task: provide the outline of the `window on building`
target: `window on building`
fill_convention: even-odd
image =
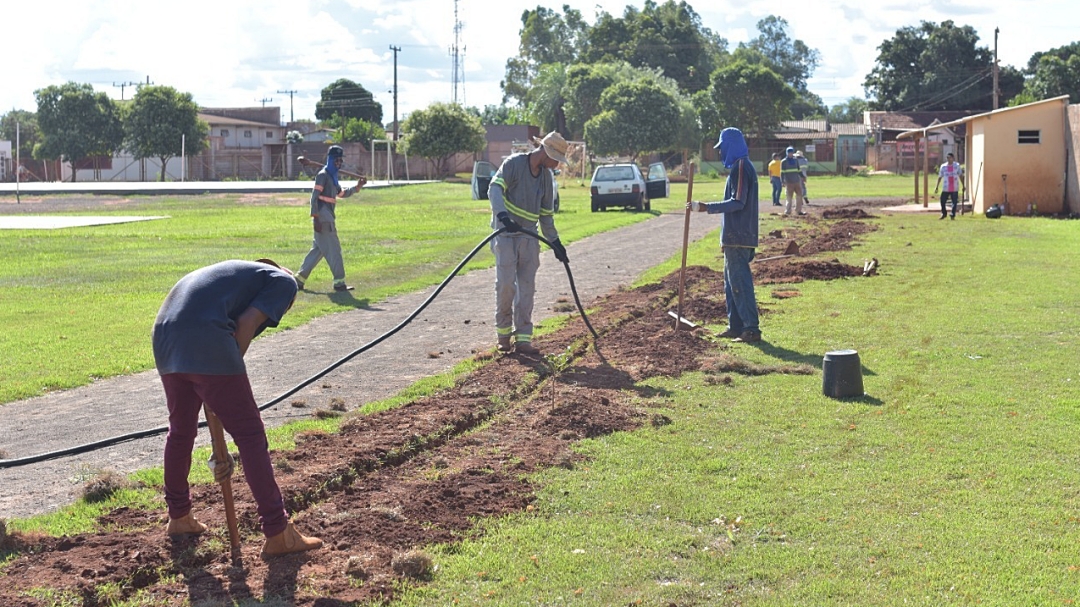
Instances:
[[[247,138],[252,138],[253,134],[251,130],[245,130],[244,133],[244,137]]]
[[[269,139],[273,139],[274,137],[274,133],[271,131],[267,131],[266,134],[266,138]]]
[[[1041,132],[1038,130],[1018,130],[1018,144],[1040,144],[1040,136]]]
[[[228,129],[221,129],[220,134],[220,136],[224,137],[228,137],[230,133]]]

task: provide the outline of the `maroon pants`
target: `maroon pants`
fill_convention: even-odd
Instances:
[[[175,373],[161,376],[169,412],[169,426],[164,455],[164,474],[165,496],[170,518],[180,518],[189,513],[192,507],[188,478],[190,472],[193,446],[197,436],[200,411],[204,402],[216,414],[238,448],[246,480],[258,505],[258,512],[263,532],[268,538],[284,531],[288,521],[281,493],[274,477],[264,426],[247,375],[210,375]]]

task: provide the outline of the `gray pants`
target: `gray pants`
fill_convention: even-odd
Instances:
[[[298,272],[302,280],[306,280],[317,264],[324,258],[330,268],[335,281],[344,281],[345,273],[340,243],[334,222],[320,221],[321,232],[315,232],[311,249],[306,256]]]
[[[495,319],[497,332],[499,336],[516,334],[518,341],[531,341],[533,326],[531,319],[534,304],[535,286],[535,278],[540,262],[540,243],[534,238],[523,235],[509,235],[504,233],[496,237],[490,244],[496,260],[496,312]]]

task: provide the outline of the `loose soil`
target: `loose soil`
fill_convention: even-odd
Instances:
[[[96,591],[107,584],[126,599],[141,591],[154,605],[227,604],[248,599],[277,599],[300,606],[329,607],[390,600],[401,583],[425,584],[423,569],[403,558],[422,546],[456,542],[479,533],[477,521],[529,509],[535,492],[526,475],[551,466],[572,468],[583,463],[570,446],[576,441],[663,422],[664,396],[640,383],[645,379],[702,370],[724,382],[725,374],[769,372],[749,366],[704,328],[675,332],[668,311],[675,308],[680,276],[677,271],[659,282],[633,290],[618,290],[597,301],[589,318],[600,336],[596,343],[576,316],[561,329],[536,340],[544,352],[565,353],[570,365],[555,375],[545,359],[482,352],[474,356],[485,364],[457,380],[455,387],[370,416],[350,415],[339,434],[303,434],[292,451],[273,453],[278,481],[298,528],[325,541],[324,549],[262,561],[254,502],[239,470],[233,484],[243,543],[241,560],[233,562],[227,553],[228,539],[218,485],[193,486],[194,515],[211,529],[200,538],[166,539],[164,512],[120,509],[101,518],[99,532],[59,538],[0,533],[0,553],[14,556],[0,571],[0,606],[41,607],[52,603],[26,596],[30,588],[50,588],[69,595],[86,607],[109,604]],[[869,214],[829,220],[811,216],[795,230],[764,237],[757,257],[780,256],[791,240],[799,241],[803,255],[845,250],[875,225],[862,222]],[[762,283],[789,283],[860,275],[863,269],[838,262],[790,257],[753,264],[755,279]],[[722,274],[705,267],[689,267],[685,279],[687,296],[683,315],[702,324],[721,324],[726,316]]]

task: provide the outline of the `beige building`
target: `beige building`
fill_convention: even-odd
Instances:
[[[927,207],[930,202],[930,184],[937,181],[937,166],[928,166],[925,152],[927,135],[933,131],[961,124],[966,127],[965,152],[966,157],[964,186],[974,213],[982,213],[993,204],[1005,204],[1005,214],[1017,215],[1035,211],[1040,214],[1059,214],[1068,212],[1069,206],[1066,195],[1068,150],[1067,143],[1071,143],[1068,95],[1017,106],[1004,108],[902,133],[897,139],[914,139],[917,158],[922,149],[922,169],[915,174],[915,197]]]

